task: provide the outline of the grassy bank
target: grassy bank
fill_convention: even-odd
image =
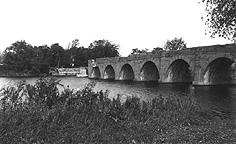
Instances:
[[[123,103],[119,95],[114,99],[109,99],[107,91],[94,92],[94,83],[87,84],[83,90],[75,92],[66,89],[59,94],[58,87],[60,85],[59,81],[51,78],[41,78],[33,85],[29,85],[23,82],[18,84],[17,88],[8,87],[1,90],[0,131],[0,143],[57,143],[232,143],[236,142],[236,127],[235,120],[231,119],[223,118],[221,114],[216,114],[209,110],[197,107],[193,98],[189,97],[179,97],[171,98],[160,96],[150,101],[142,101],[136,97],[129,97]]]

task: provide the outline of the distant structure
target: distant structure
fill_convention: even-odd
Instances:
[[[58,68],[53,72],[52,73],[53,76],[73,76],[82,77],[86,77],[87,75],[87,67],[81,67],[77,68]]]
[[[226,84],[236,84],[235,61],[236,63],[236,44],[229,44],[225,45],[218,45],[198,47],[190,48],[182,50],[174,51],[160,51],[152,53],[133,55],[126,57],[100,58],[93,60],[88,60],[88,74],[89,78],[109,79],[120,80],[147,81],[158,81],[162,83],[190,82],[194,85],[203,85]]]

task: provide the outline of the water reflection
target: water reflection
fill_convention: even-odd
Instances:
[[[225,85],[219,85],[217,86],[203,86],[195,87],[194,93],[197,98],[198,102],[203,106],[211,106],[209,107],[215,110],[219,110],[223,112],[230,112],[235,113],[236,111],[236,96],[235,86]]]

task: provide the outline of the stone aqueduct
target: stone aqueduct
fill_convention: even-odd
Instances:
[[[148,81],[158,81],[161,83],[188,82],[192,82],[193,85],[201,85],[224,84],[236,84],[236,44],[229,44],[225,45],[218,45],[199,47],[190,48],[182,50],[176,51],[160,51],[153,53],[149,53],[136,55],[132,55],[127,57],[99,58],[95,60],[89,60],[88,65],[88,72],[89,78],[109,79],[120,80]]]

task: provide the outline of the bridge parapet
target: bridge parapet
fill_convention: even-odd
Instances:
[[[221,52],[230,51],[235,51],[236,45],[236,44],[228,44],[224,45],[217,45],[207,46],[195,47],[189,48],[192,49],[195,51],[193,52],[214,52],[218,51],[216,52],[221,51]]]

